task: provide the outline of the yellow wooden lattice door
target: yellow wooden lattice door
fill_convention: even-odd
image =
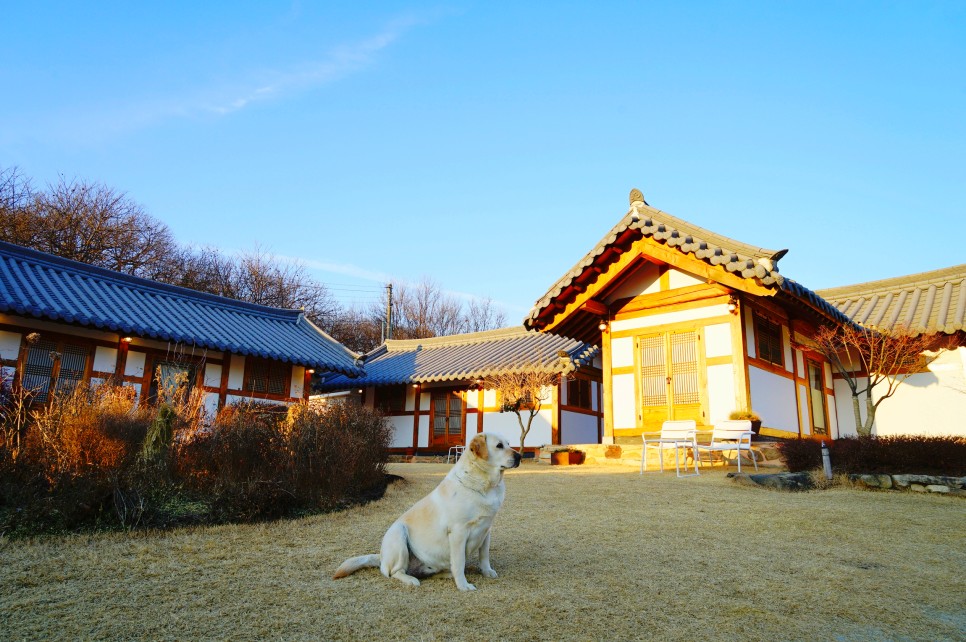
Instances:
[[[697,332],[693,331],[681,331],[642,336],[638,340],[638,351],[640,367],[640,386],[639,421],[646,431],[658,430],[664,420],[693,419],[702,424]]]

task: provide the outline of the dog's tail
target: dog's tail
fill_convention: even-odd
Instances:
[[[347,576],[363,568],[379,567],[381,562],[381,555],[377,554],[369,554],[350,558],[341,564],[335,572],[332,579],[339,579]]]

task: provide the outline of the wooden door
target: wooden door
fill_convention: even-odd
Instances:
[[[431,399],[431,417],[432,433],[431,446],[439,448],[465,444],[463,425],[463,408],[462,397],[458,390],[437,390],[432,392]]]
[[[694,330],[647,335],[639,338],[640,382],[640,405],[639,420],[646,431],[659,430],[664,420],[694,419],[701,424],[701,402],[697,334]]]

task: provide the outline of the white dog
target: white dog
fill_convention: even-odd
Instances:
[[[390,526],[382,541],[380,554],[364,555],[347,559],[335,572],[334,579],[342,578],[362,568],[379,567],[385,576],[397,579],[408,585],[419,586],[419,579],[449,569],[458,588],[463,591],[475,590],[475,586],[466,580],[465,571],[467,560],[478,560],[480,570],[485,577],[494,578],[498,575],[491,566],[489,557],[490,533],[493,520],[505,498],[504,470],[520,466],[521,456],[499,435],[480,433],[471,440],[469,447],[442,481],[431,493],[419,501]]]

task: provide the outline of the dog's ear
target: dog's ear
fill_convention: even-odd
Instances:
[[[478,434],[470,441],[470,451],[479,458],[484,460],[488,460],[488,451],[485,434]]]

